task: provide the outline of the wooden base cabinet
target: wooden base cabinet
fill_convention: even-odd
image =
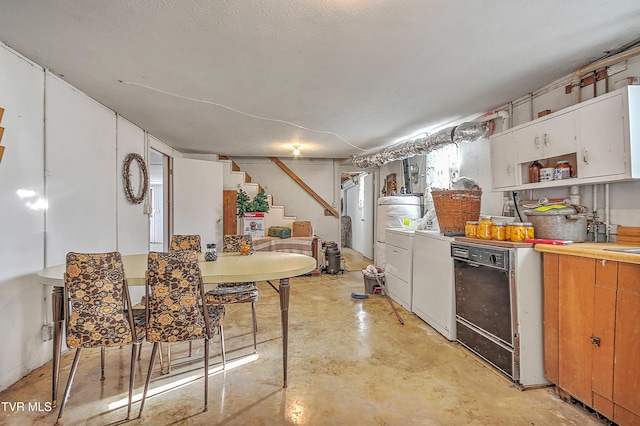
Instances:
[[[545,377],[576,399],[589,406],[620,425],[640,425],[640,329],[640,265],[544,252],[544,313]]]

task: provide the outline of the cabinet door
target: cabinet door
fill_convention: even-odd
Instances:
[[[502,188],[511,187],[516,185],[516,170],[514,160],[514,144],[512,132],[507,132],[496,136],[491,139],[491,158],[492,188]]]
[[[604,176],[613,176],[627,173],[629,166],[625,151],[623,111],[622,95],[619,95],[590,104],[578,110],[579,134],[578,144],[579,146],[577,166],[578,177],[582,178]]]
[[[560,156],[576,152],[577,148],[576,141],[576,113],[572,111],[530,125],[514,131],[514,140],[516,148],[516,164],[528,163],[537,160]],[[548,166],[552,167],[555,165],[551,164]]]
[[[616,315],[615,354],[613,389],[613,397],[615,404],[620,406],[640,417],[640,364],[640,265],[624,263],[619,263],[618,293]],[[614,421],[618,422],[614,415]]]
[[[543,260],[543,281],[544,285],[543,289],[544,309],[544,350],[545,378],[554,383],[559,384],[559,310],[559,255],[552,253],[544,253]]]
[[[593,357],[591,340],[593,324],[594,301],[595,263],[594,259],[562,255],[559,260],[559,351],[560,355],[559,364],[559,386],[587,405],[592,405],[592,371]]]
[[[597,260],[595,264],[594,313],[592,341],[593,365],[592,370],[593,408],[608,418],[613,418],[613,381],[614,359],[614,339],[617,277],[618,269],[618,262]]]
[[[541,135],[541,140],[543,147],[543,158],[551,158],[573,153],[577,151],[576,113],[572,111],[553,118],[543,122],[546,124]]]

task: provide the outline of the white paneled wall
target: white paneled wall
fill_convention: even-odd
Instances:
[[[223,204],[222,199],[223,189],[223,167],[220,162],[187,158],[174,158],[173,167],[174,178],[173,183],[174,203],[173,228],[174,234],[197,234],[201,235],[203,245],[210,243],[214,243],[222,247],[222,236]]]
[[[0,107],[5,109],[2,126],[6,128],[2,142],[6,149],[0,168],[0,325],[0,340],[4,344],[0,354],[0,391],[51,359],[51,341],[43,340],[42,326],[51,322],[50,288],[40,285],[36,273],[44,267],[64,262],[67,251],[121,251],[125,253],[145,252],[148,247],[149,227],[143,204],[131,206],[124,197],[122,170],[124,157],[130,152],[146,154],[145,132],[54,76],[2,45],[0,49]]]
[[[128,201],[123,190],[124,185],[123,170],[124,161],[128,153],[137,153],[146,159],[145,131],[119,116],[117,122],[117,153],[115,167],[117,182],[116,186],[117,202],[117,249],[124,255],[148,252],[149,244],[149,217],[145,212],[145,207],[149,201],[147,197],[141,204],[133,204]],[[136,180],[137,169],[133,163],[131,168],[132,176],[132,184],[135,190],[140,187],[140,183]],[[151,175],[151,166],[148,171]]]
[[[490,154],[490,141],[486,138],[473,143],[461,143],[459,146],[459,172],[460,176],[470,178],[476,181],[483,190],[481,201],[481,213],[488,215],[501,215],[504,202],[502,192],[491,192],[491,178],[490,161],[488,161]]]
[[[47,73],[45,111],[47,122],[46,129],[45,160],[47,195],[49,206],[46,216],[46,266],[64,263],[66,252],[73,251],[96,252],[116,250],[116,217],[117,201],[116,186],[118,182],[116,171],[116,114],[59,79]]]
[[[51,346],[43,343],[40,334],[40,329],[49,311],[44,298],[48,293],[36,280],[34,274],[44,266],[44,214],[43,139],[43,118],[44,74],[41,69],[8,49],[0,46],[0,107],[5,109],[2,124],[5,130],[2,142],[5,151],[0,168],[0,340],[0,391],[50,359]]]

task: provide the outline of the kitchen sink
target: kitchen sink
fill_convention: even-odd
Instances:
[[[640,254],[640,248],[606,248],[602,250],[611,251],[625,253],[636,254]]]

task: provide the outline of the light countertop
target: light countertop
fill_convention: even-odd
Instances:
[[[535,252],[552,253],[585,257],[591,258],[602,259],[617,261],[628,263],[640,264],[640,254],[626,253],[606,250],[604,249],[636,248],[640,248],[640,245],[629,243],[604,243],[585,242],[581,243],[575,243],[564,246],[560,246],[544,244],[535,244]]]

